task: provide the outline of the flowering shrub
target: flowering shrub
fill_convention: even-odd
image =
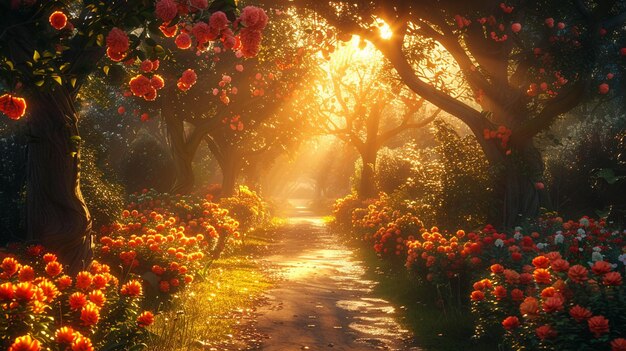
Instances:
[[[264,226],[268,223],[271,218],[269,211],[268,206],[255,191],[251,190],[245,186],[240,186],[234,195],[231,197],[221,199],[220,206],[228,210],[230,215],[238,221],[242,230],[249,231]]]
[[[351,194],[339,199],[334,203],[332,213],[334,220],[334,225],[341,228],[347,229],[352,227],[353,219],[352,215],[354,210],[362,206],[362,202],[358,200],[355,194]]]
[[[45,253],[41,246],[32,246],[20,257],[5,254],[0,265],[0,327],[4,331],[0,335],[0,346],[11,351],[26,350],[82,350],[86,351],[109,348],[113,345],[127,349],[142,342],[148,336],[144,328],[153,322],[154,317],[150,311],[141,311],[140,304],[143,295],[141,281],[131,280],[120,286],[117,279],[110,272],[110,266],[95,261],[85,270],[72,277],[65,274],[63,266],[53,254]]]

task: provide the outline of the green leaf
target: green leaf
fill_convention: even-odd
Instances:
[[[59,76],[51,76],[52,79],[56,81],[59,85],[62,85],[62,78]]]
[[[33,54],[33,61],[36,62],[40,59],[41,56],[40,55],[38,51],[36,49]]]
[[[82,140],[80,136],[76,135],[72,136],[69,138],[73,141],[81,142],[80,141]]]
[[[7,60],[6,63],[9,67],[11,71],[12,70],[14,69],[14,65],[13,65],[12,61]]]
[[[595,174],[596,177],[605,180],[608,184],[612,185],[621,180],[625,178],[624,176],[617,176],[614,171],[613,169],[608,168],[605,168],[598,170]]]
[[[44,85],[45,81],[44,80],[40,80],[36,82],[35,85],[40,87]]]

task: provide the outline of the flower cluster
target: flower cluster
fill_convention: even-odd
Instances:
[[[120,287],[117,278],[111,274],[109,266],[95,261],[91,263],[88,269],[73,276],[65,275],[65,267],[59,262],[54,254],[44,253],[42,246],[31,246],[18,256],[12,255],[3,257],[0,266],[0,323],[5,329],[0,338],[0,345],[6,349],[15,351],[22,350],[92,350],[99,349],[109,342],[119,342],[129,348],[145,339],[146,335],[144,328],[150,325],[155,317],[148,310],[140,313],[141,283],[137,281],[130,281]]]
[[[237,220],[240,226],[241,230],[249,232],[250,231],[264,226],[268,224],[271,218],[269,211],[268,204],[254,191],[245,186],[240,186],[233,196],[221,199],[220,204],[221,207],[228,210],[230,215]]]

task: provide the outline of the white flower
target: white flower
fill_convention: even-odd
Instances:
[[[603,261],[603,256],[600,252],[596,251],[594,251],[591,256],[592,262]]]
[[[536,245],[538,249],[542,250],[546,248],[547,246],[548,248],[548,244],[546,243],[537,243],[537,245]]]
[[[564,241],[564,236],[561,234],[557,232],[557,233],[554,238],[554,243],[557,244],[562,244]]]
[[[583,227],[588,227],[589,225],[590,224],[588,219],[586,218],[581,218],[579,221],[580,225],[585,226]]]
[[[579,228],[577,232],[581,237],[585,237],[586,236],[585,233],[586,233],[584,229],[580,228]]]
[[[520,232],[516,232],[513,237],[514,237],[515,240],[521,240],[523,236]]]
[[[517,232],[521,232],[523,228],[520,226],[516,226],[514,230]]]
[[[618,256],[618,260],[622,262],[625,266],[626,264],[626,253],[624,254],[620,254],[622,255]]]
[[[601,252],[601,248],[597,246],[592,248],[593,252]]]
[[[501,239],[499,238],[495,240],[494,245],[497,247],[503,247],[504,245],[504,241]]]

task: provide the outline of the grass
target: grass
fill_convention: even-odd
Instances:
[[[246,339],[240,335],[235,336],[248,319],[252,318],[252,308],[256,305],[259,295],[272,285],[271,279],[264,272],[257,259],[261,255],[268,251],[268,246],[272,243],[271,230],[255,232],[247,237],[244,245],[214,261],[206,276],[194,282],[190,289],[181,294],[174,302],[174,308],[159,315],[150,330],[153,334],[147,350],[158,351],[174,351],[208,349],[221,349]]]
[[[436,298],[431,287],[420,285],[408,277],[407,273],[378,258],[374,252],[368,248],[361,248],[357,250],[359,256],[364,262],[367,269],[367,278],[379,282],[374,290],[375,294],[401,308],[403,318],[400,322],[408,329],[414,333],[417,345],[426,350],[439,351],[481,351],[498,350],[497,344],[489,340],[474,340],[473,317],[466,308],[454,311],[447,310],[445,314],[443,309],[435,305]]]

